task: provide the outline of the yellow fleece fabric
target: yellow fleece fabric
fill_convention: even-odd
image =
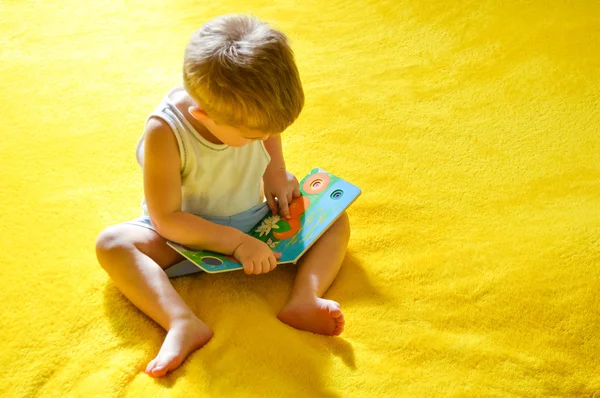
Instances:
[[[91,396],[112,397],[222,396],[256,397],[600,397],[600,5],[599,1],[403,0],[338,1],[334,0],[112,1],[7,1],[0,2],[0,149],[1,301],[0,395],[11,397]],[[193,311],[215,331],[214,338],[168,377],[157,381],[142,372],[159,349],[166,333],[123,297],[96,261],[94,241],[104,227],[139,216],[143,186],[133,151],[147,115],[170,88],[180,83],[184,46],[195,29],[216,15],[251,12],[289,34],[307,97],[300,119],[283,134],[287,167],[300,178],[314,167],[321,167],[359,185],[364,193],[349,211],[353,232],[343,267],[326,297],[341,302],[347,329],[339,339],[295,330],[275,319],[292,287],[294,266],[282,266],[266,276],[247,276],[241,272],[183,277],[172,282]]]

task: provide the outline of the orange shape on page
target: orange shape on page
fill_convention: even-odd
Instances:
[[[291,238],[300,228],[300,220],[297,218],[291,218],[293,219],[285,220],[285,221],[289,223],[291,229],[285,232],[273,232],[273,235],[276,239],[281,240],[285,240]]]
[[[302,187],[304,191],[308,194],[316,194],[322,192],[328,185],[330,181],[329,175],[327,173],[319,172],[308,177],[304,182]]]
[[[305,196],[300,196],[300,197],[293,199],[289,206],[289,214],[292,219],[300,217],[310,205],[310,199]]]

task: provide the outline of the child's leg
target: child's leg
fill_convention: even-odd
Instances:
[[[340,335],[344,326],[343,315],[337,302],[323,299],[322,297],[337,275],[343,260],[346,250],[350,234],[348,216],[344,213],[321,237],[302,258],[298,263],[299,267],[290,298],[287,304],[278,316],[281,321],[298,329],[310,331],[316,333],[330,335]]]
[[[162,376],[179,366],[188,355],[208,342],[211,338],[213,333],[189,308],[175,290],[162,268],[166,268],[182,260],[181,256],[168,246],[163,238],[152,230],[133,225],[122,224],[108,228],[102,232],[97,241],[96,249],[98,261],[122,293],[137,307],[161,326],[168,332],[157,357],[149,363],[146,372],[152,376]]]

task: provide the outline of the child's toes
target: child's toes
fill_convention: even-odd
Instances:
[[[166,355],[162,356],[159,354],[156,366],[154,368],[151,372],[153,376],[157,377],[161,377],[167,374],[169,370],[173,369],[179,366],[182,361],[177,355]]]
[[[154,358],[153,360],[149,362],[146,368],[145,373],[149,374],[149,375],[151,374],[153,369],[155,368],[158,361],[158,358]]]
[[[338,303],[334,303],[337,305],[333,305],[329,307],[328,306],[328,311],[331,316],[336,319],[341,316],[343,321],[343,314],[340,307]]]
[[[335,326],[334,330],[332,334],[338,336],[336,335],[340,335],[343,332],[345,323],[343,314],[342,316],[341,314],[339,317],[335,318]]]
[[[155,377],[161,377],[165,375],[168,371],[166,365],[162,365],[164,366],[158,366],[154,368],[151,372],[151,375]]]

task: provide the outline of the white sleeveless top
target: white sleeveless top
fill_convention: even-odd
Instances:
[[[262,140],[258,140],[241,147],[232,147],[222,144],[214,144],[202,137],[170,99],[168,94],[148,117],[159,117],[170,126],[178,142],[181,160],[182,198],[182,211],[201,216],[233,216],[264,202],[262,178],[270,158]],[[144,134],[137,144],[136,153],[137,161],[143,168]],[[143,215],[148,215],[145,197],[142,201]]]

